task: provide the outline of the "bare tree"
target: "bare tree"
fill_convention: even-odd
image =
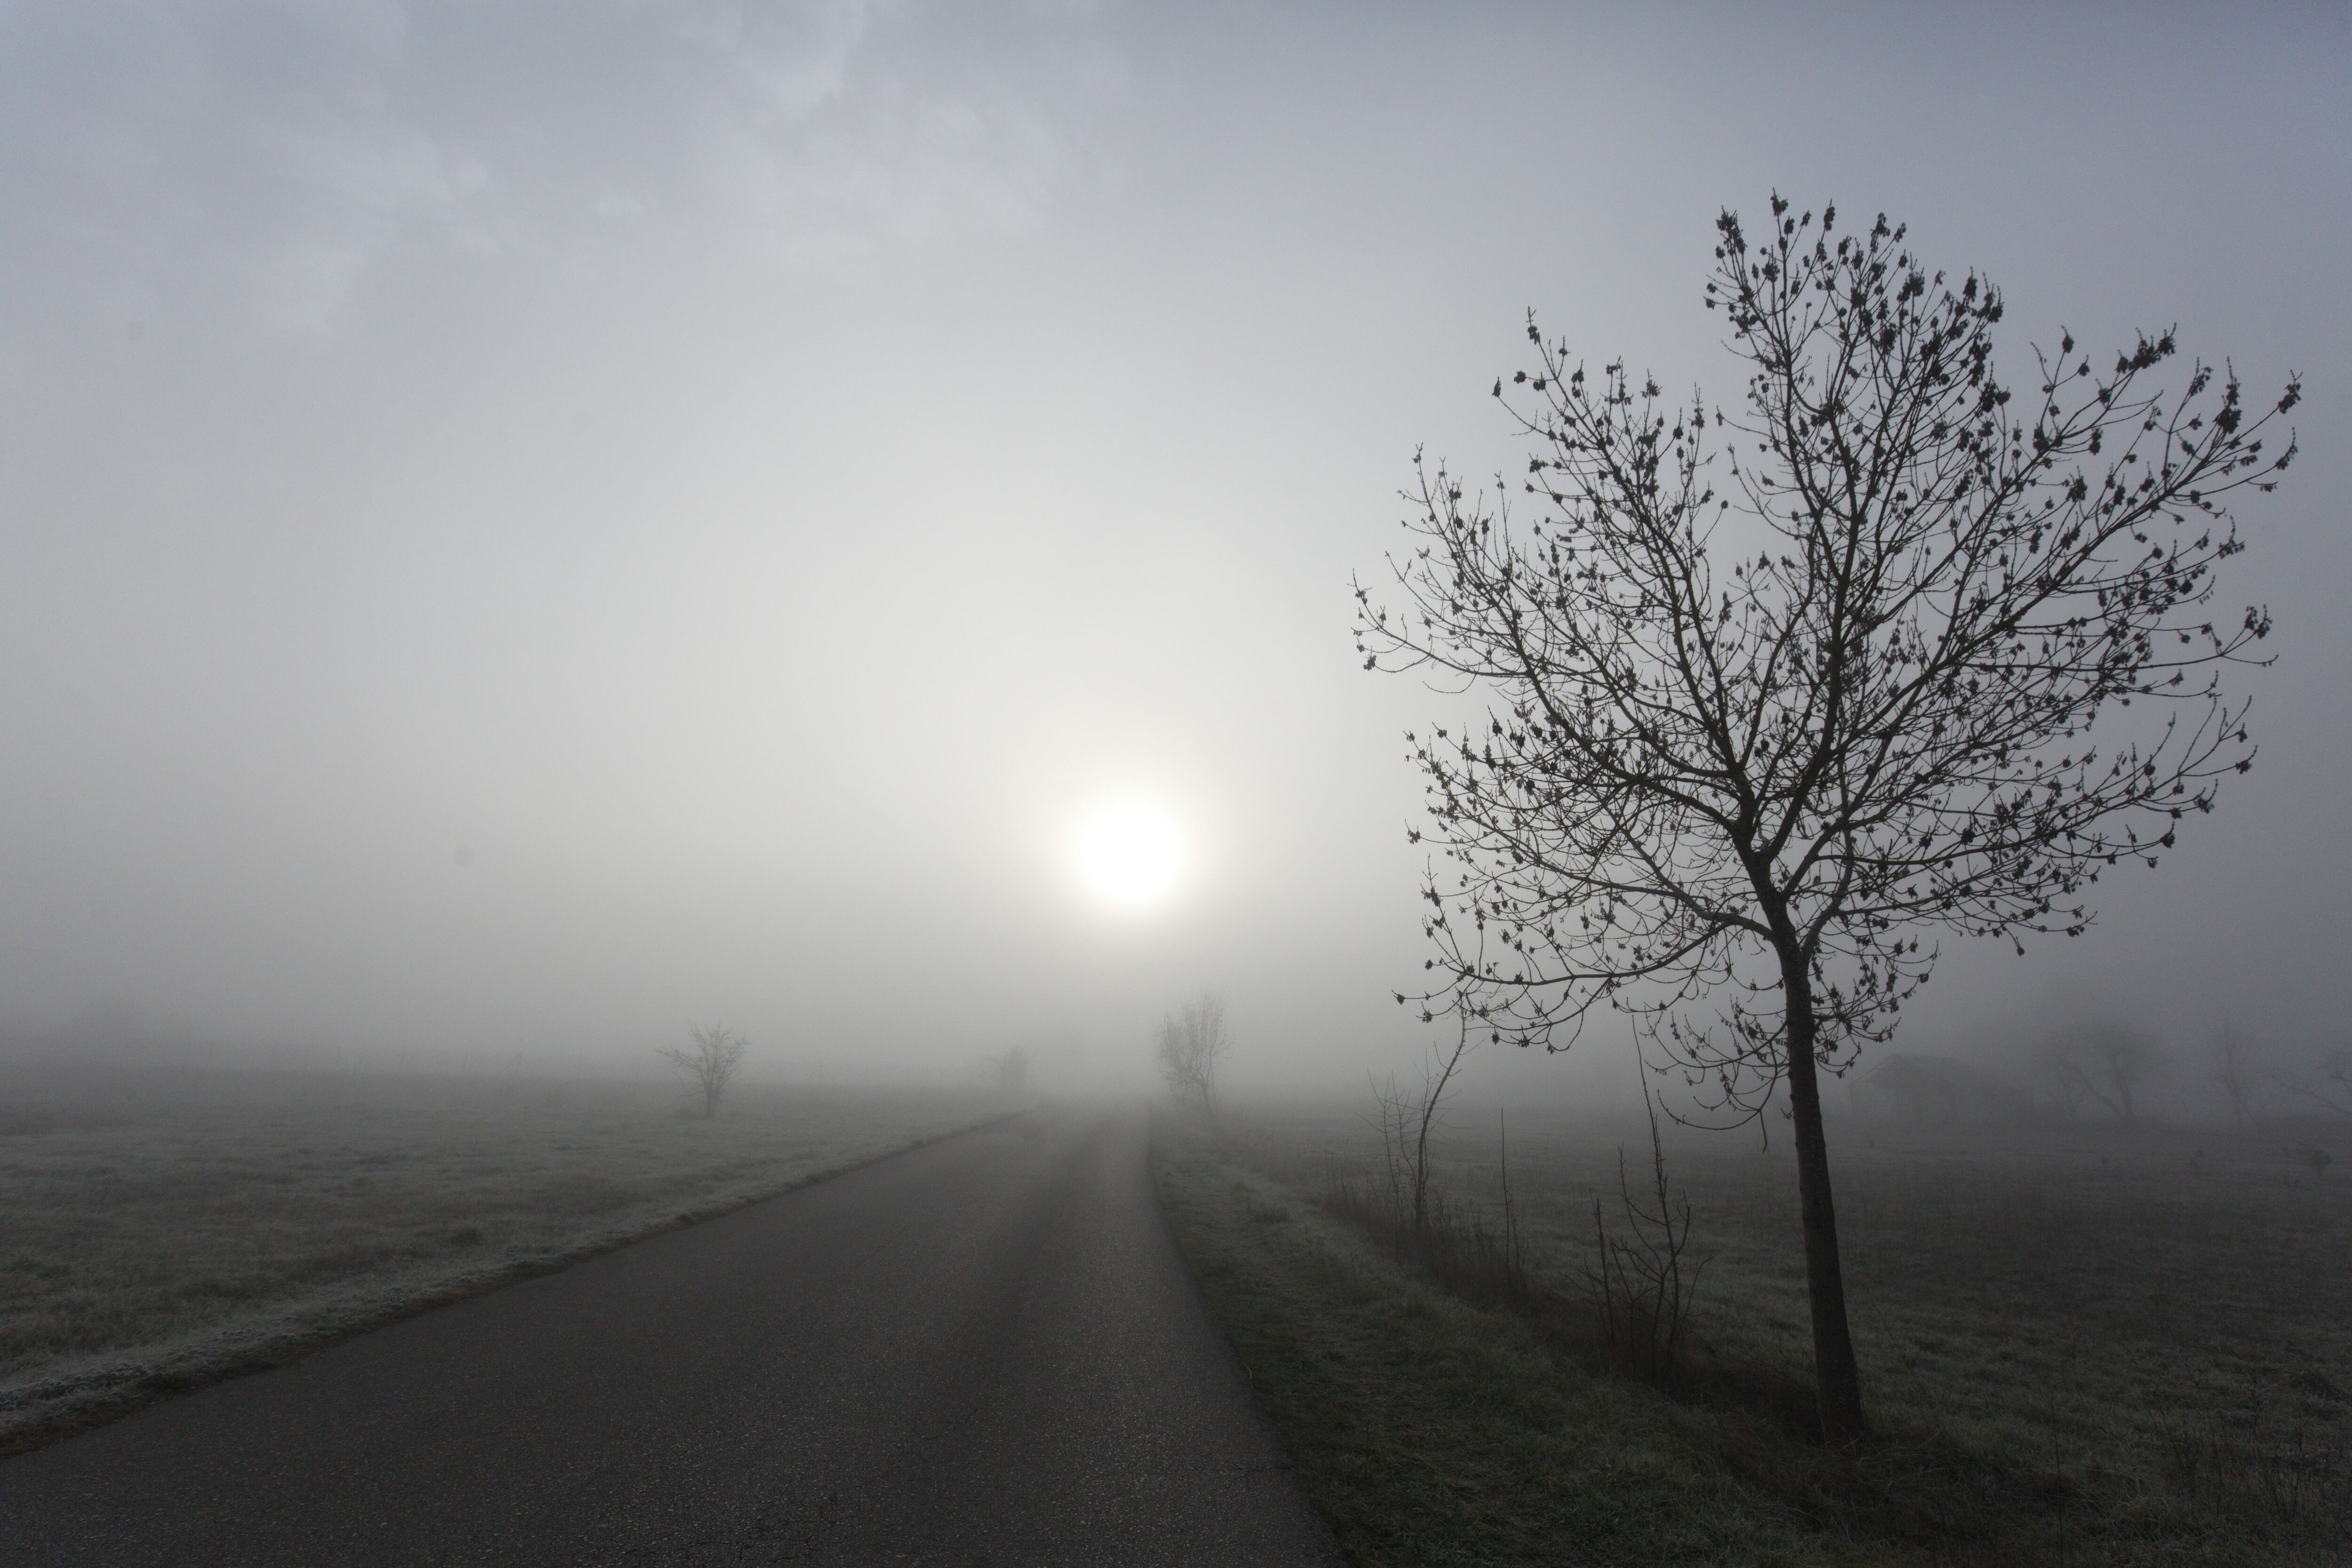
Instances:
[[[655,1047],[656,1055],[686,1072],[703,1094],[705,1116],[716,1119],[724,1094],[737,1076],[750,1042],[730,1028],[688,1024],[691,1045]]]
[[[1645,1076],[1643,1086],[1653,1157],[1644,1197],[1635,1196],[1622,1144],[1619,1149],[1619,1185],[1622,1219],[1619,1234],[1611,1234],[1601,1196],[1592,1198],[1596,1252],[1587,1276],[1602,1343],[1622,1373],[1671,1392],[1682,1379],[1682,1337],[1707,1258],[1688,1258],[1693,1222],[1687,1195],[1675,1193],[1669,1179],[1657,1110]]]
[[[2078,1117],[2088,1097],[2088,1076],[2074,1053],[2071,1042],[2062,1037],[2045,1043],[2035,1058],[2036,1075],[2063,1108],[2070,1118]]]
[[[2168,1065],[2160,1048],[2147,1037],[2121,1025],[2104,1023],[2077,1030],[2069,1041],[2069,1057],[2081,1075],[2083,1094],[2101,1104],[2120,1121],[2132,1121],[2137,1119],[2137,1102],[2140,1091],[2162,1073]]]
[[[2001,298],[1982,278],[1930,271],[1885,218],[1853,236],[1778,198],[1760,244],[1726,211],[1706,303],[1723,310],[1748,382],[1738,413],[1674,401],[1617,360],[1595,374],[1529,322],[1536,363],[1512,378],[1534,401],[1505,404],[1535,446],[1524,479],[1532,521],[1416,458],[1410,549],[1389,562],[1405,604],[1378,606],[1360,584],[1359,647],[1369,668],[1419,669],[1490,696],[1475,722],[1407,737],[1427,784],[1435,862],[1424,889],[1434,984],[1414,998],[1424,1013],[1466,1011],[1501,1038],[1565,1049],[1595,1007],[1632,1011],[1717,1111],[1752,1119],[1784,1083],[1794,1129],[1822,1422],[1832,1437],[1865,1429],[1842,1282],[1818,1079],[1879,1038],[1934,963],[1918,927],[2001,938],[2088,929],[2084,890],[2108,866],[2158,858],[2188,814],[2210,810],[2221,775],[2251,766],[2245,708],[2217,683],[2271,628],[2266,611],[2214,618],[2214,568],[2242,548],[2223,501],[2248,483],[2269,489],[2295,449],[2263,457],[2262,429],[2300,397],[2293,380],[2273,410],[2250,418],[2237,378],[2196,364],[2178,399],[2149,384],[2176,349],[2168,331],[2095,369],[2064,333],[2016,399],[1992,366]]]
[[[1016,1047],[985,1058],[982,1064],[982,1072],[988,1084],[1002,1092],[1018,1094],[1024,1092],[1027,1086],[1030,1062],[1026,1051]]]
[[[1449,1050],[1433,1042],[1421,1067],[1421,1085],[1417,1094],[1402,1089],[1393,1074],[1373,1086],[1378,1127],[1381,1133],[1392,1204],[1402,1213],[1409,1213],[1412,1233],[1417,1237],[1427,1230],[1430,1191],[1429,1142],[1441,1108],[1475,1039],[1466,1014],[1459,1021],[1456,1044]]]
[[[2244,1125],[2262,1081],[2256,1065],[2259,1053],[2252,1037],[2240,1034],[2232,1023],[2225,1018],[2208,1038],[2209,1080],[2221,1089],[2230,1104],[2235,1122]]]
[[[1156,1036],[1156,1052],[1164,1083],[1179,1104],[1197,1106],[1204,1114],[1213,1117],[1218,1104],[1216,1080],[1218,1070],[1232,1044],[1223,997],[1213,993],[1205,993],[1163,1020]]]

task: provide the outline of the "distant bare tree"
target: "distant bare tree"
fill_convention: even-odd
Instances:
[[[2084,1100],[2096,1102],[2122,1121],[2137,1121],[2138,1096],[2168,1065],[2160,1048],[2145,1035],[2109,1021],[2078,1028],[2054,1041],[2045,1057],[2045,1079],[2070,1097],[2070,1110],[2078,1108]]]
[[[985,1073],[992,1086],[1003,1092],[1016,1094],[1024,1092],[1027,1085],[1030,1063],[1026,1051],[1016,1047],[988,1058],[983,1065]]]
[[[2261,1080],[2256,1066],[2257,1049],[2252,1037],[2239,1034],[2231,1021],[2223,1019],[2217,1031],[2208,1037],[2209,1080],[2222,1090],[2231,1106],[2235,1122],[2245,1123]]]
[[[2035,1056],[2035,1076],[2063,1107],[2069,1118],[2078,1117],[2088,1096],[2088,1078],[2068,1041],[2060,1039],[2047,1042]]]
[[[1221,1065],[1233,1045],[1223,997],[1213,993],[1205,993],[1163,1020],[1156,1036],[1156,1052],[1164,1083],[1179,1104],[1197,1106],[1204,1114],[1213,1117],[1218,1105],[1216,1079]]]
[[[2311,1069],[2304,1072],[2284,1072],[2277,1075],[2277,1081],[2324,1110],[2342,1116],[2352,1117],[2352,1047],[2338,1046],[2325,1051]]]
[[[1406,738],[1426,783],[1435,863],[1423,888],[1432,986],[1400,1002],[1475,1016],[1498,1039],[1565,1049],[1596,1009],[1633,1011],[1715,1108],[1745,1121],[1788,1090],[1823,1428],[1841,1440],[1866,1429],[1843,1284],[1818,1080],[1881,1039],[1936,959],[1921,927],[2004,941],[2090,927],[2090,884],[2116,864],[2153,863],[2253,755],[2244,706],[2217,679],[2270,631],[2267,612],[2217,613],[2215,569],[2242,548],[2225,509],[2233,490],[2271,487],[2295,448],[2263,453],[2264,426],[2299,401],[2295,381],[2270,408],[2250,406],[2234,374],[2197,363],[2178,393],[2154,384],[2177,347],[2168,331],[2095,367],[2064,331],[2014,388],[1993,367],[2001,295],[1975,272],[1957,280],[1916,257],[1886,218],[1852,231],[1774,196],[1767,226],[1722,213],[1706,305],[1720,310],[1745,387],[1734,411],[1671,396],[1618,358],[1597,373],[1528,322],[1532,356],[1505,404],[1533,446],[1523,468],[1527,512],[1416,460],[1408,547],[1389,561],[1403,603],[1379,605],[1360,584],[1359,647],[1368,668],[1412,672],[1489,698],[1483,714]]]
[[[705,1026],[689,1024],[690,1046],[656,1047],[655,1054],[688,1073],[703,1094],[705,1117],[716,1118],[724,1094],[737,1076],[750,1043],[734,1031],[721,1026]]]

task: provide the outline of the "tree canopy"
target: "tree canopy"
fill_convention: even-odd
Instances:
[[[2154,863],[2188,814],[2210,811],[2219,778],[2252,765],[2246,709],[2218,679],[2271,629],[2263,608],[2216,616],[2214,567],[2242,547],[2221,503],[2239,486],[2270,488],[2294,448],[2267,458],[2235,375],[2196,364],[2178,399],[2144,384],[2176,351],[2172,333],[2143,339],[2101,370],[2063,333],[2021,406],[1992,364],[2001,295],[1980,277],[1929,273],[1884,217],[1858,236],[1775,200],[1773,234],[1759,247],[1727,212],[1706,303],[1724,310],[1748,376],[1738,414],[1675,402],[1616,360],[1595,374],[1529,324],[1538,363],[1511,379],[1536,399],[1511,411],[1537,445],[1521,488],[1538,515],[1517,525],[1501,490],[1474,497],[1446,470],[1417,467],[1415,548],[1392,563],[1408,607],[1365,606],[1358,641],[1370,668],[1438,669],[1498,700],[1479,723],[1410,736],[1428,782],[1433,840],[1454,872],[1427,889],[1441,983],[1423,1000],[1473,1007],[1502,1037],[1558,1046],[1600,1001],[1662,1013],[1739,975],[1738,958],[1790,941],[1818,973],[1825,1046],[1870,1036],[1930,967],[1916,927],[1999,936],[2088,928],[2084,889],[2122,858]],[[2154,724],[2094,723],[2137,701],[2168,710]]]

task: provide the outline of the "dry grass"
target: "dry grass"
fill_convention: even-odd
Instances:
[[[1322,1211],[1312,1195],[1240,1163],[1216,1142],[1164,1127],[1155,1147],[1161,1199],[1206,1299],[1235,1346],[1314,1500],[1351,1563],[1375,1568],[1538,1564],[1703,1563],[1714,1568],[1776,1568],[1842,1558],[1811,1555],[1801,1524],[1753,1507],[1736,1481],[1678,1439],[1646,1391],[1582,1374],[1514,1313],[1481,1310],[1431,1287],[1381,1243]]]
[[[643,1234],[734,1206],[982,1120],[1003,1108],[981,1097],[944,1092],[736,1089],[718,1121],[677,1115],[678,1094],[666,1085],[251,1072],[106,1072],[11,1068],[0,1078],[0,1451],[29,1446],[175,1389],[261,1364],[387,1318],[561,1265]]]
[[[1841,1217],[1865,1393],[1882,1436],[1860,1454],[1828,1453],[1804,1436],[1809,1343],[1790,1164],[1725,1137],[1677,1139],[1670,1154],[1696,1220],[1696,1251],[1710,1256],[1696,1321],[1699,1373],[1684,1402],[1654,1401],[1657,1429],[1640,1429],[1734,1482],[1759,1519],[1801,1521],[1824,1560],[2137,1563],[2336,1563],[2352,1556],[2352,1183],[2315,1175],[2300,1158],[2309,1130],[2249,1135],[2082,1128],[1929,1138],[1853,1126],[1834,1130]],[[1532,1321],[1570,1375],[1594,1376],[1576,1344],[1595,1194],[1614,1198],[1618,1143],[1641,1152],[1646,1132],[1514,1116],[1510,1174],[1531,1267],[1554,1300],[1554,1322]],[[1370,1154],[1351,1118],[1301,1115],[1242,1123],[1217,1155],[1307,1205]],[[1456,1208],[1472,1211],[1494,1191],[1493,1141],[1462,1131],[1444,1145],[1442,1181]],[[1702,1561],[1633,1542],[1617,1554],[1658,1561]]]

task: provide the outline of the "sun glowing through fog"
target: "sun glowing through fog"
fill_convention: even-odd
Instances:
[[[1159,902],[1174,888],[1181,869],[1182,845],[1173,820],[1166,811],[1151,804],[1130,801],[1098,805],[1081,817],[1074,841],[1076,868],[1084,886],[1100,900],[1119,908],[1139,909]]]

